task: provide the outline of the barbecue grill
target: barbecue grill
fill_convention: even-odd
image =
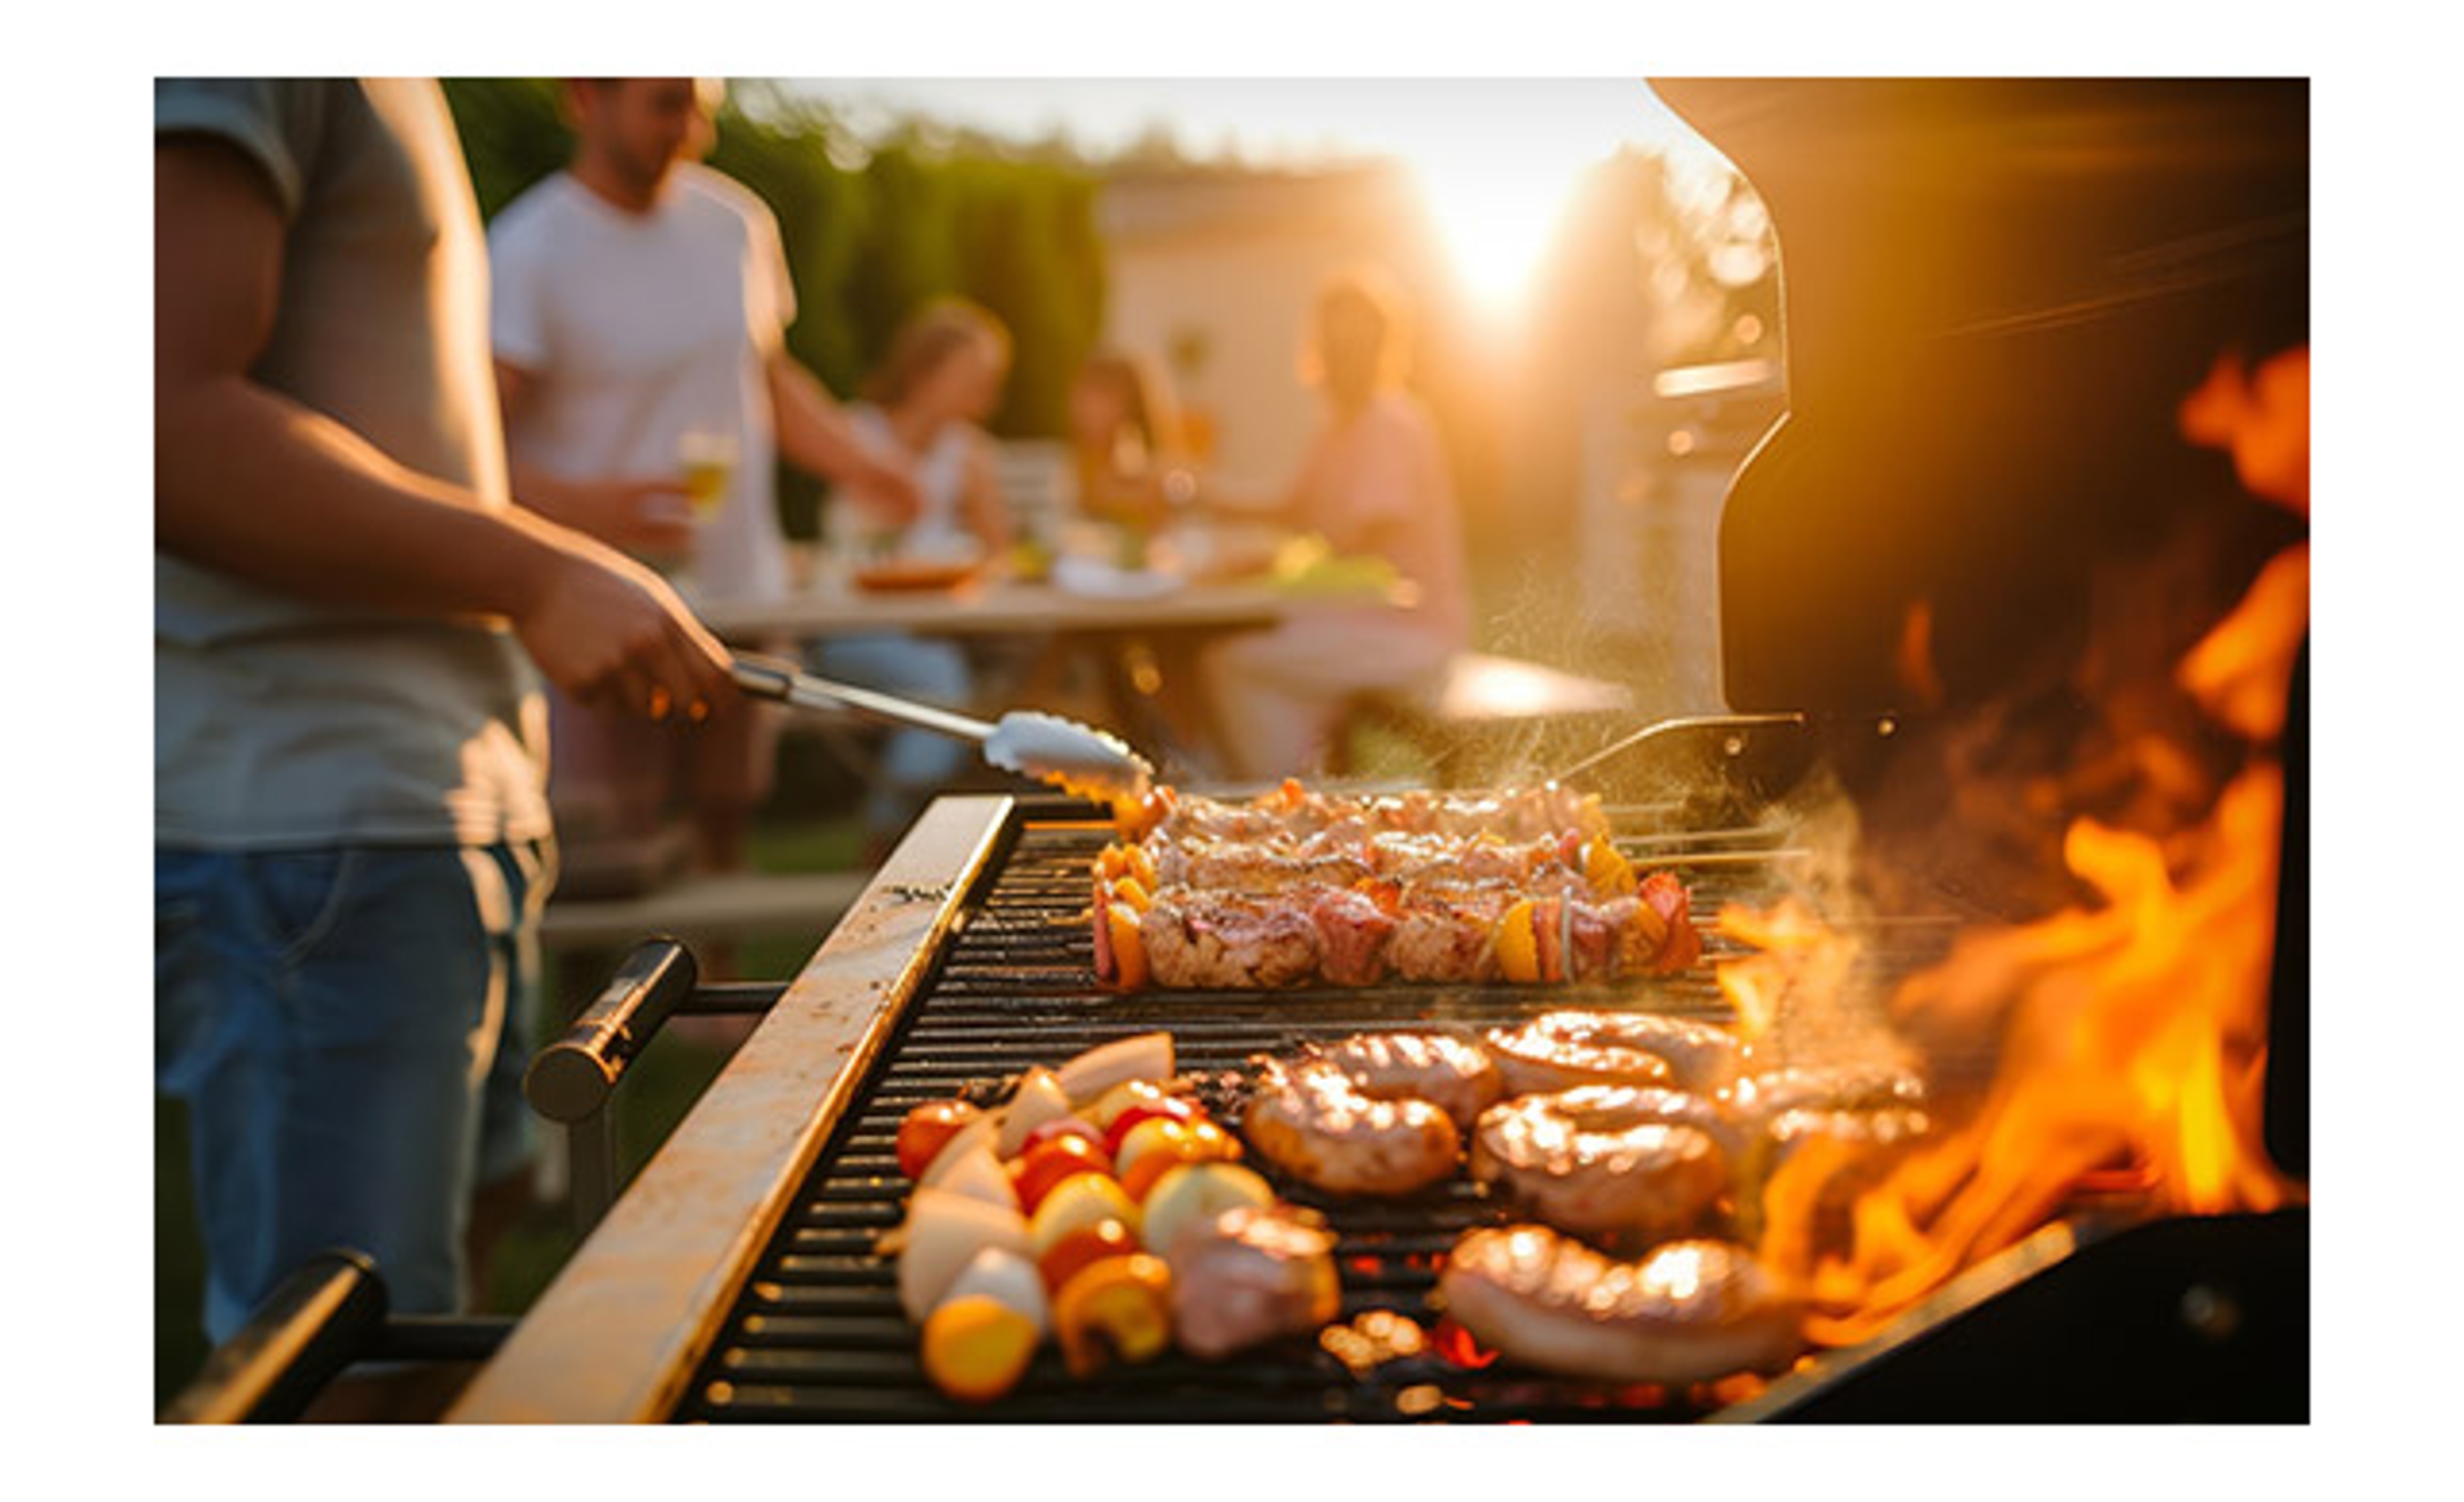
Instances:
[[[1379,1028],[1496,1027],[1581,997],[1554,987],[1410,986],[1252,995],[1155,991],[1120,996],[1096,987],[1085,911],[1088,863],[1110,834],[1091,808],[1056,800],[948,798],[936,802],[766,1022],[472,1386],[452,1417],[472,1421],[945,1421],[969,1414],[929,1386],[878,1234],[900,1221],[911,1185],[894,1164],[891,1138],[906,1110],[1129,1034],[1168,1027],[1185,1071],[1235,1071],[1254,1055]],[[1981,1416],[2104,1417],[2153,1392],[2229,1415],[2282,1405],[2306,1336],[2304,1222],[2266,1217],[2271,1262],[2219,1277],[2211,1247],[2146,1238],[2123,1202],[2077,1213],[1968,1275],[1867,1346],[1817,1357],[1770,1387],[1615,1387],[1484,1365],[1482,1354],[1451,1343],[1433,1292],[1439,1260],[1462,1230],[1508,1213],[1460,1177],[1405,1202],[1342,1201],[1285,1183],[1287,1197],[1321,1209],[1338,1233],[1344,1320],[1371,1340],[1382,1310],[1411,1320],[1421,1350],[1374,1363],[1345,1361],[1341,1342],[1291,1341],[1210,1364],[1180,1358],[1075,1380],[1048,1350],[992,1415],[1012,1422],[1817,1418],[1881,1403],[1911,1367],[1978,1366],[1951,1400]],[[1797,856],[1780,824],[1673,828],[1690,804],[1616,807],[1622,849],[1685,872],[1699,903],[1766,902],[1787,886]],[[1880,985],[1941,954],[1956,917],[1903,915],[1859,925],[1871,980]],[[2161,1358],[2130,1362],[2131,1384],[2115,1388],[2109,1349],[2076,1347],[2072,1277],[2103,1313],[2102,1340],[2150,1344],[2115,1325],[2148,1325]],[[1705,973],[1619,991],[1617,1004],[1725,1022],[1731,1008]],[[1951,1097],[1984,1083],[1993,1060],[1982,1051],[1933,1060],[1936,1090]],[[2048,1349],[2016,1390],[2003,1362],[2032,1340]]]
[[[2306,328],[2306,90],[2300,83],[1809,83],[1663,89],[1763,188],[1788,255],[1791,416],[1739,476],[1723,528],[1724,648],[1730,703],[1757,715],[1694,727],[1691,782],[1612,804],[1620,847],[1685,877],[1700,912],[1778,898],[1805,864],[1770,801],[1798,779],[1809,745],[1878,805],[1912,763],[1876,749],[1901,732],[1910,607],[1930,610],[1942,714],[2040,684],[2047,645],[2070,652],[2106,566],[2180,524],[2209,525],[2213,487],[2182,487],[2168,402],[2224,347],[2260,355]],[[945,798],[933,805],[752,1038],[466,1393],[453,1419],[607,1421],[943,1420],[967,1415],[926,1383],[877,1234],[899,1222],[909,1188],[891,1149],[905,1110],[1128,1034],[1169,1028],[1185,1071],[1234,1071],[1255,1055],[1380,1028],[1497,1026],[1563,1005],[1616,1005],[1727,1021],[1729,1006],[1705,971],[1597,992],[1466,984],[1244,995],[1098,989],[1085,917],[1089,862],[1109,835],[1093,809],[1056,799]],[[1959,1276],[1864,1344],[1813,1356],[1781,1379],[1674,1390],[1569,1381],[1511,1369],[1452,1340],[1432,1297],[1438,1260],[1463,1229],[1507,1213],[1463,1179],[1402,1203],[1342,1203],[1279,1182],[1337,1230],[1347,1336],[1287,1343],[1204,1365],[1177,1357],[1077,1381],[1048,1353],[988,1416],[1013,1421],[1242,1421],[1448,1419],[2299,1419],[2307,1416],[2307,1212],[2149,1221],[2123,1191],[2077,1197],[2044,1229]],[[2291,720],[2267,1141],[2280,1167],[2306,1170],[2305,698]],[[1938,958],[1975,908],[1953,881],[1924,901],[1847,923],[1877,988]],[[1986,1042],[1928,1061],[1943,1096],[1981,1088],[1996,1061]],[[1927,249],[1923,284],[1863,302],[1891,239]],[[2279,542],[2265,521],[2225,524],[2224,575]],[[1429,1337],[1418,1351],[1368,1363],[1352,1348],[1404,1327]],[[2142,139],[2165,151],[2095,151]]]

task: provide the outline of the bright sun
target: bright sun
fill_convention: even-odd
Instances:
[[[1579,181],[1595,160],[1514,160],[1499,153],[1442,149],[1412,153],[1411,166],[1420,185],[1433,222],[1472,300],[1493,315],[1507,312],[1520,303],[1573,199]]]

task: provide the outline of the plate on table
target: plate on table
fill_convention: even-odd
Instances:
[[[913,559],[890,561],[858,568],[849,577],[858,589],[879,592],[917,592],[953,590],[971,583],[982,573],[982,562]]]
[[[1067,556],[1055,562],[1051,575],[1052,585],[1065,592],[1095,599],[1123,600],[1153,599],[1180,589],[1182,582],[1177,576],[1150,569],[1125,569],[1099,560],[1079,556]]]

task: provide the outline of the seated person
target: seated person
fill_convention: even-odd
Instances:
[[[910,469],[921,497],[920,511],[901,524],[884,518],[859,491],[836,496],[825,532],[826,545],[858,562],[891,559],[949,562],[1001,559],[1011,544],[1011,521],[992,468],[992,441],[980,425],[999,406],[1010,363],[1010,336],[994,315],[971,302],[953,298],[928,304],[903,326],[849,414],[856,434],[875,453]],[[953,709],[965,706],[975,687],[967,659],[955,643],[887,632],[827,640],[813,652],[814,670],[825,675]],[[869,856],[877,859],[934,792],[969,765],[964,744],[926,731],[896,731],[888,738],[879,777],[868,793],[865,814]]]
[[[1068,435],[1082,514],[1144,531],[1153,528],[1175,507],[1195,498],[1195,476],[1176,401],[1161,371],[1144,357],[1118,350],[1100,350],[1089,357],[1074,378],[1067,398]]]
[[[1338,554],[1382,556],[1418,590],[1416,606],[1324,604],[1309,607],[1273,630],[1235,637],[1209,650],[1206,665],[1231,776],[1252,781],[1318,771],[1348,700],[1364,692],[1407,688],[1433,680],[1467,643],[1469,613],[1460,523],[1450,470],[1430,415],[1402,384],[1409,349],[1408,306],[1388,278],[1372,268],[1337,276],[1319,295],[1302,358],[1303,376],[1319,388],[1327,418],[1285,495],[1249,513],[1295,529],[1322,534]]]
[[[851,504],[833,508],[829,520],[829,543],[855,558],[951,561],[998,558],[1008,550],[1014,529],[993,471],[993,441],[980,425],[1000,405],[1011,360],[1010,336],[995,315],[969,300],[949,298],[928,304],[900,327],[883,363],[866,381],[862,400],[847,408],[852,430],[868,450],[912,472],[921,499],[921,510],[907,519],[889,519],[860,492],[850,493]]]

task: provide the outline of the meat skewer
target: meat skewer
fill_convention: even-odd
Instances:
[[[1138,844],[1111,846],[1097,861],[1092,916],[1098,978],[1124,990],[1151,983],[1188,989],[1262,989],[1318,983],[1357,986],[1389,981],[1554,983],[1675,972],[1698,961],[1702,949],[1685,886],[1666,871],[1639,874],[1610,841],[1595,801],[1547,788],[1481,795],[1415,794],[1386,799],[1336,799],[1286,787],[1242,806],[1157,793],[1165,813]]]

